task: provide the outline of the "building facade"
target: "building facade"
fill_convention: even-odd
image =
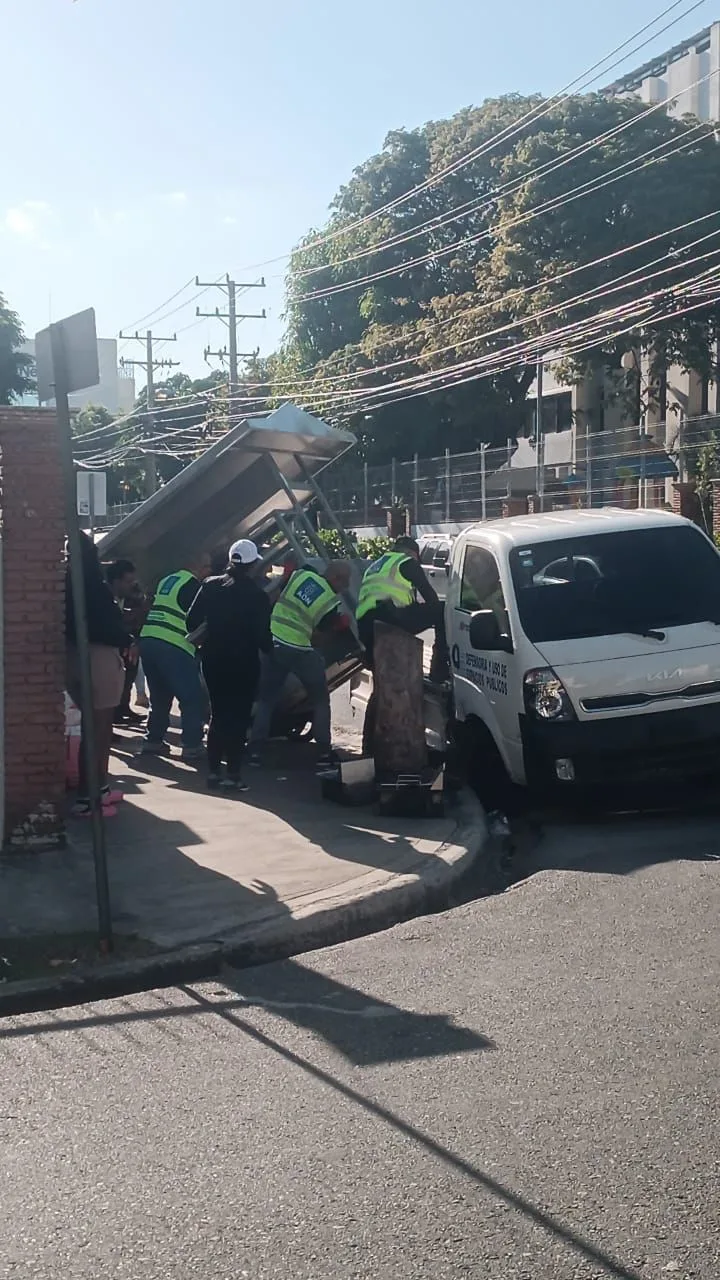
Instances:
[[[655,504],[669,499],[672,481],[678,478],[676,468],[666,455],[675,449],[685,419],[720,414],[720,379],[707,383],[697,373],[670,366],[661,393],[651,383],[648,359],[638,356],[633,367],[627,367],[625,381],[636,393],[619,395],[619,385],[590,378],[572,387],[557,382],[550,367],[544,370],[542,387],[542,413],[545,465],[543,469],[545,492],[560,501],[564,487],[567,499],[603,504],[609,502],[635,505],[642,500]],[[666,102],[669,113],[678,116],[691,114],[710,123],[720,121],[720,22],[715,23],[605,88],[604,93],[613,97],[635,96],[649,105]],[[526,440],[518,442],[528,478],[529,448],[535,449],[537,414],[537,383],[529,389]]]

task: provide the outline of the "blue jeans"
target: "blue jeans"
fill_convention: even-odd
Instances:
[[[193,749],[202,746],[204,722],[206,710],[206,696],[201,682],[199,666],[196,658],[185,652],[177,646],[154,637],[147,637],[140,640],[141,657],[147,683],[151,708],[147,728],[147,741],[156,744],[163,741],[168,730],[173,699],[180,704],[183,747]]]
[[[330,697],[326,679],[325,661],[320,653],[313,649],[298,649],[275,642],[271,654],[263,654],[257,705],[250,740],[252,745],[262,745],[269,737],[272,714],[282,692],[288,676],[292,673],[304,687],[311,705],[315,740],[322,751],[329,751],[331,746],[331,720]]]

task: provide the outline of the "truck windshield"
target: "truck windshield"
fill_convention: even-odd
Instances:
[[[709,620],[720,625],[720,557],[706,538],[690,526],[657,527],[541,542],[513,549],[509,558],[521,624],[529,640],[538,642],[633,632],[648,635],[670,628]]]

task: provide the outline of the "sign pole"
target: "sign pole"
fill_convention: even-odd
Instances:
[[[63,472],[70,575],[81,692],[82,736],[92,822],[92,835],[100,947],[103,952],[111,952],[113,945],[112,924],[104,824],[96,751],[93,711],[93,698],[81,538],[77,510],[76,474],[73,461],[68,393],[67,353],[62,323],[49,325],[60,452]]]

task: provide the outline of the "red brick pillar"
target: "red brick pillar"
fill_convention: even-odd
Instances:
[[[64,577],[63,556],[64,522],[62,477],[54,410],[0,408],[0,510],[2,521],[4,664],[5,843],[26,847],[59,840],[64,796]]]
[[[507,497],[502,504],[502,517],[505,518],[513,516],[527,514],[528,510],[528,499],[525,497]]]
[[[672,511],[699,524],[700,506],[694,483],[675,483],[672,487]]]

